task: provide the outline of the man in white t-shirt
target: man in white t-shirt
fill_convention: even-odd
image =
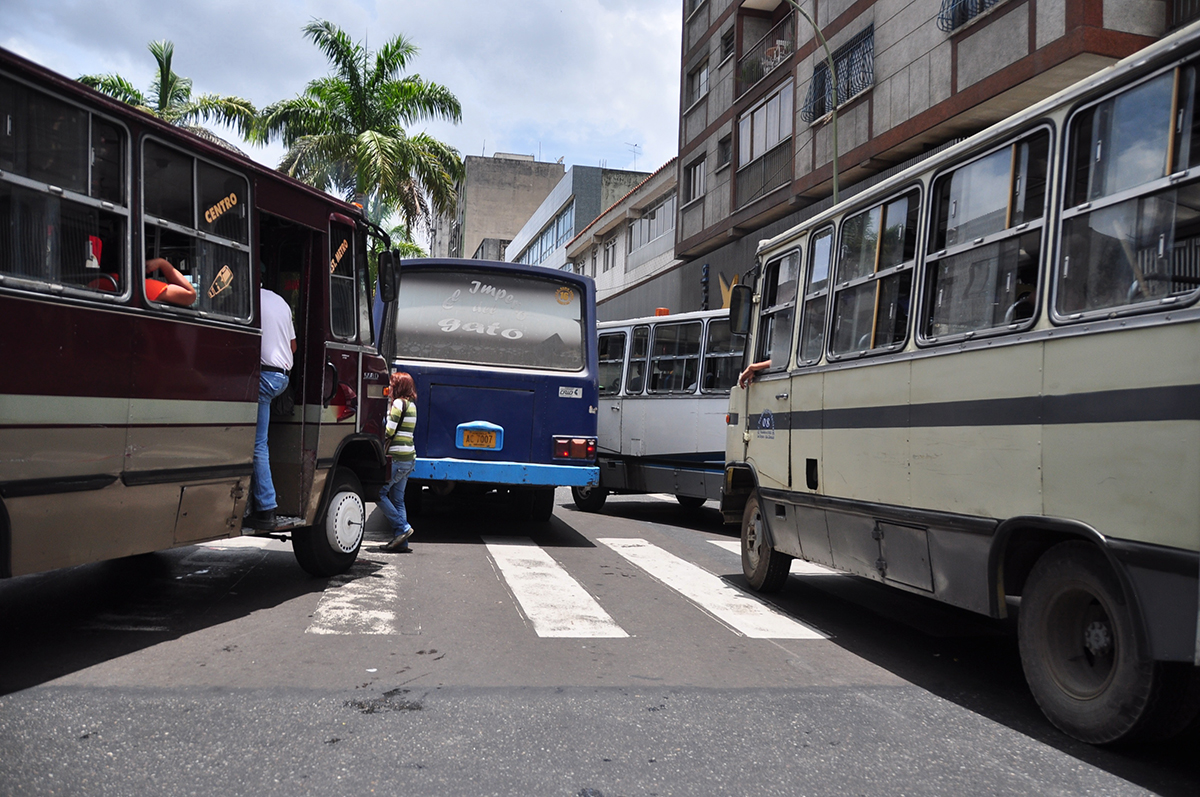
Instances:
[[[260,291],[260,317],[262,330],[260,368],[260,383],[253,464],[254,476],[253,491],[254,510],[250,515],[248,524],[251,528],[266,530],[275,529],[277,500],[270,469],[268,441],[271,402],[287,389],[296,345],[295,334],[290,307],[282,297],[263,287]]]

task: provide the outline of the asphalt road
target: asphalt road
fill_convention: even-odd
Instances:
[[[562,490],[553,521],[539,526],[508,522],[498,505],[461,503],[414,520],[413,554],[391,555],[368,550],[385,538],[377,515],[368,524],[369,543],[350,575],[328,580],[307,578],[282,542],[228,541],[0,582],[0,794],[557,795],[616,797],[642,795],[1200,794],[1200,738],[1149,747],[1101,750],[1069,740],[1046,723],[1024,685],[1012,627],[857,579],[799,567],[781,594],[765,602],[747,597],[734,537],[711,504],[695,513],[654,497],[611,499],[601,514],[578,513]]]

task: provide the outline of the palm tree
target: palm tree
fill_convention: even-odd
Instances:
[[[430,225],[433,213],[445,213],[453,208],[463,167],[458,151],[425,133],[409,134],[405,127],[424,120],[461,121],[461,107],[455,96],[443,86],[422,80],[418,75],[400,76],[419,50],[406,38],[398,34],[375,53],[352,41],[340,28],[327,21],[315,20],[304,27],[305,35],[323,51],[334,70],[331,75],[310,82],[301,96],[270,105],[262,112],[260,136],[267,141],[279,136],[288,150],[278,167],[287,174],[362,205],[372,198],[400,216],[403,226]]]
[[[152,42],[147,46],[158,64],[158,71],[152,82],[149,95],[140,91],[128,80],[117,74],[80,76],[79,81],[90,87],[212,141],[235,150],[233,146],[197,123],[217,121],[231,126],[247,139],[252,136],[258,115],[252,103],[240,97],[205,94],[192,97],[192,80],[179,76],[172,70],[173,42],[164,40]]]

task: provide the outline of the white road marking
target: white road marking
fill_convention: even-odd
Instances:
[[[382,564],[365,559],[361,559],[345,574],[331,578],[314,612],[312,621],[305,633],[327,635],[396,635],[395,612],[386,608],[395,602],[401,574],[396,564]]]
[[[839,571],[814,563],[799,559],[794,559],[791,564],[790,574],[799,575],[842,575]],[[733,540],[708,540],[710,542],[741,557],[741,541]]]
[[[776,610],[753,596],[730,585],[717,576],[660,548],[641,539],[625,538],[607,538],[598,540],[669,587],[674,589],[741,634],[753,638],[780,639],[825,639],[825,635]]]
[[[600,638],[624,638],[629,636],[599,605],[593,597],[552,558],[528,538],[509,538],[483,537],[484,543],[516,599],[538,635],[542,637]]]

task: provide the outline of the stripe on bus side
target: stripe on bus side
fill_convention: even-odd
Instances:
[[[1179,385],[1057,395],[866,407],[822,409],[772,413],[774,428],[780,430],[861,429],[1060,425],[1200,420],[1200,385]],[[750,429],[759,428],[763,413],[754,413],[748,419]]]
[[[194,426],[219,425],[254,425],[256,421],[257,402],[213,400],[149,399],[108,398],[83,395],[67,396],[6,394],[0,397],[0,427],[143,426],[165,425]]]

